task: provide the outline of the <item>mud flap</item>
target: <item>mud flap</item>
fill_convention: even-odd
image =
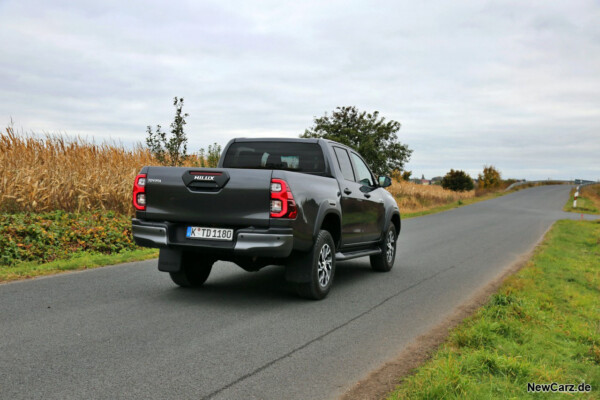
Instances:
[[[290,282],[299,283],[305,283],[311,281],[312,268],[311,256],[312,258],[312,251],[306,253],[296,252],[292,253],[290,257],[291,261],[288,262],[285,267],[285,277],[286,281]]]
[[[159,253],[158,268],[159,271],[168,272],[177,272],[181,270],[182,262],[182,251],[168,248],[161,248]]]

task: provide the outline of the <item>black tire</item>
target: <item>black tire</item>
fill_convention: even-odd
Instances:
[[[197,253],[187,252],[182,253],[182,263],[180,271],[176,272],[169,272],[171,278],[174,283],[181,287],[190,288],[202,286],[208,278],[215,260],[207,258],[204,256]]]
[[[310,268],[310,281],[296,284],[297,293],[304,298],[315,300],[321,300],[327,296],[331,288],[335,273],[335,245],[331,235],[328,231],[320,230],[313,248],[299,260],[303,263],[305,268]]]
[[[394,224],[390,224],[390,226],[386,232],[380,245],[381,253],[377,255],[370,256],[370,261],[372,269],[379,272],[389,272],[393,267],[396,254],[397,234]]]

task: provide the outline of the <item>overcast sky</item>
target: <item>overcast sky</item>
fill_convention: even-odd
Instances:
[[[532,2],[434,1],[294,1],[95,1],[0,0],[0,123],[8,124],[12,116],[16,127],[27,132],[62,132],[92,137],[97,141],[110,137],[128,144],[145,140],[145,126],[160,124],[167,128],[173,117],[172,97],[184,97],[190,151],[214,142],[224,144],[233,137],[298,136],[319,116],[339,106],[353,105],[403,123],[398,138],[415,151],[407,169],[430,178],[453,169],[463,169],[475,177],[484,164],[493,164],[507,177],[534,179],[559,178],[600,179],[600,3],[593,1]]]

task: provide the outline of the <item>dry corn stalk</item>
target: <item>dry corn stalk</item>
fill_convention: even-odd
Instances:
[[[88,142],[80,138],[70,139],[60,135],[47,135],[43,138],[30,135],[18,135],[9,127],[5,132],[0,132],[0,211],[6,212],[27,211],[48,211],[57,209],[76,212],[101,209],[112,210],[122,213],[132,213],[131,199],[132,181],[143,165],[157,165],[157,162],[148,150],[139,146],[132,149],[127,149],[120,145],[108,143],[98,144]],[[189,165],[196,165],[198,161],[196,157],[189,159]]]

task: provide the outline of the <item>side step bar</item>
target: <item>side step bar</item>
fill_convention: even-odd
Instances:
[[[344,261],[365,256],[375,255],[381,253],[381,249],[377,248],[378,249],[370,249],[344,253],[338,252],[335,255],[336,261]]]

